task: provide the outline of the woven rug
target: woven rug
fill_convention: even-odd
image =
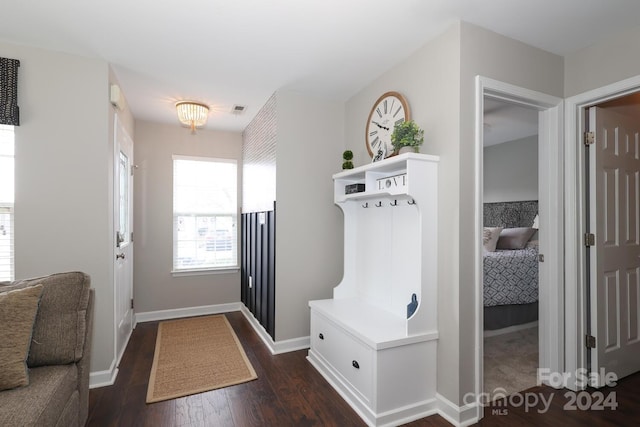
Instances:
[[[255,380],[257,376],[229,322],[224,315],[216,315],[159,322],[155,352],[148,387],[146,402],[151,403],[185,396]]]

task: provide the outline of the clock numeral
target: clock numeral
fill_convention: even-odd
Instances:
[[[377,113],[380,118],[382,118],[382,113],[379,107],[376,110]]]
[[[395,123],[395,126],[397,126],[405,121],[404,118],[400,118],[402,119],[398,119]]]
[[[381,142],[378,136],[376,136],[376,138],[372,141],[371,145],[373,148],[377,148],[375,147],[381,143]]]
[[[378,133],[378,131],[376,130],[372,131],[369,134],[370,137],[372,137]]]
[[[402,110],[402,106],[399,106],[395,113],[393,115],[394,119],[398,113]]]
[[[384,108],[384,114],[387,114],[388,110],[388,100],[385,99],[383,104]]]
[[[395,104],[395,99],[393,99],[392,102],[390,109],[392,112]]]

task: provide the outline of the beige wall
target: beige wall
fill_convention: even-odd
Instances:
[[[240,275],[238,271],[218,274],[172,277],[173,228],[172,223],[173,195],[173,177],[172,154],[230,159],[236,159],[238,163],[238,188],[242,188],[241,175],[242,137],[240,132],[200,130],[193,136],[189,130],[178,125],[162,124],[143,121],[137,121],[135,125],[134,162],[138,167],[134,176],[134,296],[136,313],[239,302],[240,298]]]
[[[16,278],[24,278],[71,270],[80,270],[90,274],[96,293],[96,303],[91,368],[93,372],[109,369],[114,359],[113,263],[112,210],[110,198],[112,187],[110,167],[110,105],[108,101],[109,68],[107,62],[21,46],[0,43],[0,55],[20,60],[19,77],[19,104],[21,111],[21,126],[16,127],[16,187],[15,248]]]
[[[460,400],[468,392],[473,391],[475,371],[474,346],[476,305],[474,295],[474,263],[464,260],[472,260],[474,256],[474,246],[469,243],[469,236],[474,236],[475,221],[474,217],[475,159],[474,141],[475,133],[475,76],[480,75],[528,89],[559,97],[563,95],[563,58],[464,22],[461,27],[460,104],[460,197],[458,205],[461,213],[459,228],[460,261],[459,266],[459,323],[460,327],[459,346],[460,361],[458,366],[451,366],[448,359],[439,360],[447,371],[457,368],[459,376],[459,395]],[[447,383],[447,388],[440,391],[452,400],[455,398]]]
[[[460,24],[455,24],[443,34],[428,43],[403,62],[395,66],[349,100],[346,105],[346,147],[354,151],[355,165],[361,165],[371,161],[365,147],[365,128],[367,117],[376,99],[384,92],[394,90],[403,94],[409,103],[412,117],[425,131],[425,140],[420,152],[440,156],[438,192],[438,219],[440,232],[438,236],[438,305],[440,338],[438,345],[438,391],[453,401],[457,401],[458,385],[458,363],[459,357],[458,342],[459,316],[458,311],[459,237],[458,224],[461,210],[459,205],[460,159],[459,114]]]
[[[309,336],[310,320],[308,300],[332,298],[332,290],[339,282],[342,276],[343,254],[342,215],[333,202],[333,174],[340,171],[342,162],[344,118],[344,107],[342,103],[317,98],[288,91],[278,91],[276,95],[278,124],[277,129],[278,138],[276,148],[277,169],[276,200],[276,341]]]
[[[538,200],[538,136],[534,135],[529,137],[490,146],[484,148],[483,161],[483,201],[487,203],[532,200]]]
[[[440,339],[438,345],[438,393],[457,404],[461,404],[464,394],[474,389],[475,367],[474,349],[476,312],[474,283],[473,248],[468,237],[474,235],[474,208],[475,169],[474,146],[475,99],[475,76],[480,75],[557,96],[563,96],[563,61],[560,57],[466,23],[456,23],[443,34],[425,45],[406,60],[394,67],[348,101],[346,108],[346,146],[354,151],[357,166],[370,161],[364,145],[364,131],[366,118],[374,101],[384,92],[391,90],[399,91],[407,97],[415,121],[425,129],[425,142],[420,152],[440,155],[439,190],[438,283],[438,311]]]
[[[599,88],[628,78],[640,75],[640,25],[627,31],[622,32],[579,51],[570,54],[565,57],[564,96],[569,97],[591,90]]]

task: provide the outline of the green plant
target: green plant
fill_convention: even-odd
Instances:
[[[343,153],[343,157],[344,161],[342,165],[342,170],[349,169],[353,169],[354,166],[351,160],[353,159],[353,152],[350,150],[345,150]]]
[[[391,140],[395,151],[398,151],[401,147],[408,146],[416,148],[420,146],[424,141],[424,132],[413,120],[409,120],[396,125],[391,136]]]

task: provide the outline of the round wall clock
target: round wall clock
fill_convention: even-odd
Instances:
[[[391,135],[396,124],[401,123],[410,119],[410,112],[408,104],[404,97],[397,92],[387,92],[380,96],[373,106],[367,119],[365,140],[367,149],[370,155],[374,159],[391,155],[394,151],[391,141]]]

